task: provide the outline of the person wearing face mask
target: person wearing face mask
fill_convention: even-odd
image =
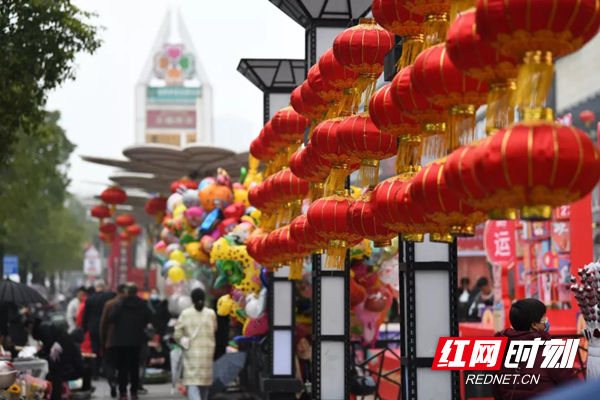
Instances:
[[[538,394],[552,389],[561,384],[576,378],[576,371],[572,368],[540,368],[543,361],[543,348],[539,346],[533,368],[526,368],[527,361],[521,362],[518,368],[506,368],[504,358],[500,368],[497,372],[498,375],[507,375],[513,374],[526,375],[540,375],[539,383],[524,384],[518,379],[511,379],[508,385],[493,383],[494,400],[513,400],[528,399]],[[512,328],[496,333],[495,337],[507,337],[508,341],[506,346],[505,355],[508,350],[512,341],[528,341],[538,339],[546,341],[551,339],[550,331],[550,322],[546,314],[546,305],[537,299],[529,298],[516,301],[511,307],[509,317]]]

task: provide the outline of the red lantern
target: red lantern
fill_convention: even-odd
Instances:
[[[359,236],[373,241],[375,247],[382,247],[389,246],[393,238],[397,236],[397,232],[389,229],[381,224],[380,220],[377,220],[372,211],[370,202],[371,198],[371,193],[367,193],[354,201],[351,205],[348,212],[348,223],[350,230]]]
[[[350,107],[353,99],[357,91],[356,86],[358,78],[358,74],[340,64],[335,58],[332,47],[322,54],[318,61],[319,71],[322,79],[342,94],[339,107],[335,115],[327,115],[330,117],[338,116],[342,111],[350,112]]]
[[[411,79],[415,89],[433,103],[441,107],[447,108],[449,112],[448,120],[449,124],[446,135],[447,149],[454,150],[459,146],[459,140],[466,142],[473,140],[475,127],[475,112],[479,106],[486,103],[488,87],[487,83],[470,77],[458,69],[452,62],[447,54],[445,45],[437,45],[426,50],[417,57],[414,67],[411,71]]]
[[[110,244],[111,241],[112,243],[113,236],[110,234],[106,234],[101,232],[100,234],[99,232],[99,239],[104,242],[108,244]]]
[[[420,150],[422,146],[421,127],[418,121],[401,112],[401,110],[395,107],[392,101],[391,90],[391,83],[380,88],[371,98],[369,105],[369,113],[373,122],[381,131],[400,139],[397,156],[396,166],[396,170],[398,174],[404,173],[409,171],[411,166],[418,165],[420,158]]]
[[[198,188],[198,182],[190,179],[186,177],[184,177],[171,183],[170,190],[171,188],[171,193],[175,193],[179,189],[190,189],[194,190]]]
[[[460,15],[450,28],[446,45],[447,52],[450,59],[455,66],[473,78],[487,82],[489,86],[487,103],[486,132],[490,134],[514,122],[514,107],[511,100],[516,87],[517,65],[515,58],[507,56],[501,54],[499,49],[491,47],[488,43],[482,40],[476,29],[475,10],[469,10]]]
[[[274,161],[270,166],[268,175],[269,175],[280,170],[287,165],[288,162],[286,149],[290,144],[289,140],[275,133],[272,126],[272,121],[268,121],[260,132],[259,137],[262,143],[266,144],[267,150],[275,154]]]
[[[298,280],[302,279],[304,259],[310,253],[309,249],[305,248],[291,237],[290,232],[290,225],[280,228],[281,232],[279,235],[279,240],[278,247],[281,253],[281,256],[286,260],[290,267],[289,276],[288,280]]]
[[[412,141],[406,141],[416,143],[411,147],[417,147],[417,152],[415,164],[420,166],[420,160],[419,153],[432,158],[436,158],[444,154],[443,146],[439,145],[440,139],[435,136],[445,134],[447,117],[445,109],[432,103],[432,102],[415,90],[411,80],[412,66],[404,68],[397,73],[392,82],[390,91],[390,95],[393,106],[401,113],[417,120],[420,124],[420,135],[412,134]],[[409,147],[406,155],[412,154]],[[410,163],[410,159],[405,161],[401,159],[406,164]],[[420,148],[419,150],[419,142],[421,142]],[[390,106],[386,106],[386,111],[389,107]]]
[[[424,167],[413,179],[410,193],[414,202],[421,208],[427,218],[436,222],[441,226],[445,227],[445,230],[454,236],[473,236],[475,233],[475,226],[485,221],[485,214],[481,211],[474,208],[468,205],[455,196],[453,192],[447,185],[444,178],[444,170],[446,159],[442,159],[433,162]]]
[[[336,136],[340,147],[350,156],[360,160],[360,166],[359,175],[362,187],[373,187],[378,183],[379,167],[380,161],[394,156],[397,151],[397,139],[391,135],[383,132],[374,124],[367,112],[344,119],[337,128]]]
[[[124,214],[116,217],[115,221],[118,226],[123,227],[127,227],[131,225],[135,224],[135,218],[132,216],[128,214]]]
[[[117,204],[124,204],[127,200],[127,196],[126,192],[116,186],[112,186],[102,192],[100,196],[101,200],[105,203],[110,205],[111,214],[114,214]]]
[[[314,130],[311,142],[315,149],[320,155],[331,163],[331,169],[325,185],[327,194],[339,192],[343,190],[346,179],[354,169],[358,160],[346,152],[339,144],[337,136],[337,128],[345,118],[341,117],[327,120],[316,126]]]
[[[577,50],[597,34],[600,24],[600,14],[597,0],[532,0],[478,0],[476,18],[477,30],[483,39],[506,54],[523,61],[519,68],[516,96],[516,102],[522,110],[535,110],[544,107],[553,77],[553,59],[569,54]]]
[[[117,230],[117,226],[113,223],[102,223],[99,228],[100,232],[104,233],[105,235],[109,235],[114,234]]]
[[[164,214],[167,206],[167,198],[163,197],[155,197],[148,200],[145,206],[145,209],[148,215],[157,215]]]
[[[390,178],[382,182],[374,188],[370,199],[371,205],[371,209],[377,221],[390,230],[396,232],[401,233],[403,240],[419,242],[423,240],[423,234],[428,231],[423,215],[419,213],[412,214],[408,212],[406,198],[407,181],[410,179],[411,175],[407,174]]]
[[[526,220],[547,219],[551,217],[552,208],[573,202],[587,195],[595,186],[600,178],[600,155],[594,143],[579,129],[547,121],[525,121],[500,131],[486,141],[476,158],[474,168],[477,179],[485,189],[488,197],[480,200],[485,203],[485,210],[504,210],[508,208],[521,208],[521,218]]]
[[[128,242],[131,238],[128,232],[127,231],[124,231],[120,232],[119,236],[122,242]]]
[[[590,124],[595,121],[596,117],[594,112],[590,110],[583,110],[579,115],[580,118],[587,128],[589,128]]]
[[[384,65],[384,56],[394,47],[394,36],[376,24],[374,19],[368,18],[361,18],[358,25],[344,31],[334,39],[333,49],[334,55],[339,63],[359,75],[356,87],[357,92],[351,108],[353,115],[362,101],[362,95],[364,91],[367,104],[375,89],[377,80],[383,71]]]
[[[308,222],[316,231],[321,236],[328,241],[325,267],[329,269],[334,269],[343,270],[347,251],[352,245],[361,240],[359,236],[349,230],[347,218],[347,214],[352,200],[350,197],[337,195],[320,199],[312,203],[307,212],[307,218]]]
[[[309,182],[309,189],[308,198],[312,200],[322,197],[324,188],[324,181],[327,177],[328,173],[328,169],[319,169],[309,162],[306,148],[294,152],[290,160],[290,171],[296,176]]]
[[[289,106],[278,111],[273,117],[271,121],[271,126],[274,133],[279,136],[285,139],[290,143],[301,141],[304,137],[304,133],[310,124],[310,120],[296,112],[293,107]]]
[[[424,38],[423,33],[423,25],[424,19],[422,15],[414,14],[408,9],[398,0],[373,0],[372,5],[372,10],[373,16],[379,25],[398,36],[403,37],[402,48],[402,54],[397,66],[400,69],[413,64],[415,59],[422,50]]]
[[[140,235],[142,231],[142,228],[138,225],[135,224],[133,225],[128,226],[126,230],[128,234],[132,237],[136,237]]]
[[[272,176],[272,188],[271,193],[276,202],[280,207],[277,213],[278,217],[278,221],[280,225],[287,224],[301,212],[302,204],[302,200],[308,196],[309,192],[309,182],[296,176],[289,170],[284,170],[277,173]]]
[[[322,252],[321,249],[327,248],[328,241],[320,235],[317,232],[308,222],[307,215],[303,214],[295,218],[290,225],[290,234],[293,239],[301,245],[318,253]]]
[[[315,63],[309,70],[307,77],[307,82],[312,92],[317,94],[322,100],[331,106],[338,106],[342,97],[342,91],[333,86],[330,82],[323,77],[320,72],[319,65]]]
[[[99,219],[99,223],[102,224],[104,218],[109,218],[111,215],[110,208],[105,205],[96,205],[98,206],[93,206],[90,211],[91,216],[92,216]]]

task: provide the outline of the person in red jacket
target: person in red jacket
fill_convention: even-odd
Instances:
[[[81,300],[80,304],[79,309],[76,316],[76,326],[83,329],[83,318],[85,311],[85,307],[88,296],[86,294]],[[85,334],[84,335],[84,340],[81,345],[81,351],[84,353],[93,353],[92,348],[91,342],[90,333],[84,329]]]
[[[550,390],[563,383],[576,378],[576,371],[571,368],[540,368],[544,360],[542,346],[537,351],[536,359],[532,368],[526,368],[527,362],[520,362],[518,368],[506,368],[504,358],[501,367],[496,373],[500,375],[540,375],[539,383],[524,384],[518,379],[511,379],[510,384],[493,384],[494,400],[522,400],[531,398],[540,393]],[[539,338],[544,341],[552,339],[549,333],[550,323],[546,314],[546,307],[542,301],[531,298],[516,301],[511,307],[509,316],[512,327],[500,332],[496,333],[495,337],[508,337],[505,355],[512,341],[533,340]]]

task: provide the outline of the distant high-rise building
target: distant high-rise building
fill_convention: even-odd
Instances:
[[[175,15],[168,11],[159,30],[158,34],[139,81],[136,87],[136,144],[153,143],[183,146],[193,143],[212,144],[212,90],[180,14]]]

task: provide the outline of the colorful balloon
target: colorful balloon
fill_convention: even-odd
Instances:
[[[172,266],[168,271],[168,276],[172,281],[176,283],[182,281],[185,277],[185,271],[179,266]]]

